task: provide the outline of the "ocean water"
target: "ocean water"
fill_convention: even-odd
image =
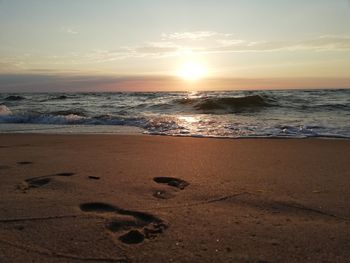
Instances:
[[[236,91],[214,92],[164,92],[130,93],[119,92],[109,93],[0,93],[0,132],[46,132],[63,133],[67,132],[90,133],[142,133],[153,135],[162,135],[208,137],[228,137],[232,138],[253,137],[290,137],[294,138],[319,137],[350,138],[350,90],[286,90],[282,91]]]

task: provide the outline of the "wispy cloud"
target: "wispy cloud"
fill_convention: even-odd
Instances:
[[[317,51],[325,51],[330,50],[341,51],[350,50],[350,36],[341,36],[331,35],[327,35],[325,36],[321,36],[317,38],[313,39],[306,40],[296,44],[295,46],[298,48],[311,49],[313,49]]]
[[[60,29],[61,32],[72,35],[78,34],[78,32],[75,28],[71,27],[62,26]]]
[[[1,63],[0,68],[0,72],[7,72],[6,67],[10,72],[14,68],[31,68],[42,67],[47,64],[52,66],[57,65],[70,65],[89,64],[104,63],[133,58],[157,59],[167,57],[178,57],[192,55],[223,54],[257,52],[275,52],[279,51],[290,52],[300,51],[319,52],[330,51],[328,52],[350,51],[350,36],[327,35],[301,40],[289,41],[244,40],[232,34],[208,31],[196,31],[194,32],[186,32],[180,33],[162,34],[159,40],[143,43],[139,45],[131,46],[117,47],[113,49],[107,50],[98,49],[87,52],[72,52],[65,54],[45,56],[38,54],[30,59],[28,59],[24,56],[7,57],[0,54]]]
[[[181,40],[185,39],[190,40],[201,40],[212,37],[216,36],[221,35],[220,33],[212,31],[194,31],[192,32],[182,32],[168,33],[170,34],[164,33],[162,35],[162,39],[164,40],[168,39],[169,40]]]
[[[266,41],[260,40],[252,41],[236,38],[231,34],[216,33],[209,31],[197,31],[193,33],[189,32],[182,33],[162,34],[162,40],[146,43],[144,45],[129,47],[124,47],[114,50],[104,50],[94,51],[82,56],[88,59],[93,59],[94,61],[103,62],[131,58],[155,58],[181,56],[188,53],[195,54],[215,54],[234,53],[257,52],[290,51],[289,52],[302,50],[319,52],[322,51],[350,51],[350,36],[339,36],[329,35],[296,41]]]
[[[0,72],[10,72],[16,70],[18,70],[18,68],[15,62],[5,62],[1,61],[0,64]]]
[[[21,70],[26,63],[27,60],[30,59],[30,54],[26,54],[28,53],[24,54],[20,55],[22,56],[17,55],[9,56],[1,56],[0,54],[0,71],[1,73],[8,72],[12,72],[17,70]]]

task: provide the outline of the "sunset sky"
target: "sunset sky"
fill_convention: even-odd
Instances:
[[[350,87],[350,0],[171,0],[132,0],[128,1],[108,0],[46,0],[0,0],[0,91],[54,91],[143,90],[227,89],[306,88],[339,88]]]

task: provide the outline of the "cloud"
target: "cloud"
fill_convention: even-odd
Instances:
[[[209,31],[195,31],[179,33],[162,34],[161,39],[133,46],[119,47],[109,50],[92,50],[88,52],[73,52],[65,54],[47,56],[38,54],[34,56],[18,55],[11,58],[0,55],[0,72],[5,73],[10,71],[14,72],[16,68],[26,70],[50,65],[50,68],[61,65],[62,66],[104,63],[133,58],[156,59],[168,57],[178,57],[192,55],[224,54],[237,53],[260,52],[275,52],[279,51],[292,52],[298,51],[319,52],[330,51],[328,52],[350,51],[350,36],[326,35],[303,40],[287,41],[246,40],[236,37],[232,34]]]
[[[15,71],[20,70],[22,69],[25,62],[30,56],[29,54],[24,54],[21,56],[16,55],[14,56],[1,56],[0,54],[0,73],[12,72]]]
[[[237,38],[234,38],[232,34],[227,34],[208,31],[189,32],[168,34],[163,34],[161,41],[150,42],[139,46],[120,48],[111,52],[107,50],[91,52],[85,57],[89,57],[100,62],[110,61],[128,58],[156,58],[178,56],[189,53],[194,54],[214,54],[237,53],[253,52],[294,51],[302,50],[309,51],[350,51],[350,36],[335,36],[331,35],[321,36],[309,39],[294,41],[266,41],[260,40],[254,41],[250,41]]]
[[[66,27],[64,26],[60,28],[60,31],[67,34],[73,35],[78,34],[78,31],[75,29],[71,27]]]
[[[161,56],[165,54],[167,54],[177,52],[180,47],[180,46],[170,42],[161,41],[159,42],[152,42],[148,43],[143,46],[135,47],[136,48],[131,48],[128,50],[132,50],[134,54],[145,54],[145,55],[149,54],[153,54]]]
[[[220,45],[204,48],[201,53],[233,53],[256,52],[261,52],[284,51],[303,51],[301,50],[310,51],[350,51],[350,37],[342,36],[322,36],[313,39],[309,39],[300,41],[258,41],[254,42],[241,40],[234,40],[225,42],[221,41],[222,45]]]
[[[195,31],[191,32],[177,32],[168,34],[164,33],[162,35],[162,39],[177,40],[189,39],[190,40],[201,40],[215,36],[217,36],[219,33],[211,31]]]
[[[13,71],[11,72],[18,70],[18,66],[17,68],[16,64],[7,62],[0,62],[0,72],[9,72]]]
[[[297,44],[296,45],[297,48],[306,49],[312,49],[318,51],[326,50],[343,51],[349,51],[350,49],[350,36],[335,36],[330,35],[326,36],[321,36],[317,38],[303,41]]]

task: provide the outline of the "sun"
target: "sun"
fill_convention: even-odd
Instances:
[[[188,61],[183,64],[182,64],[177,72],[177,75],[181,78],[188,81],[193,81],[198,80],[206,76],[206,70],[204,66],[204,65],[199,62],[193,61]]]

